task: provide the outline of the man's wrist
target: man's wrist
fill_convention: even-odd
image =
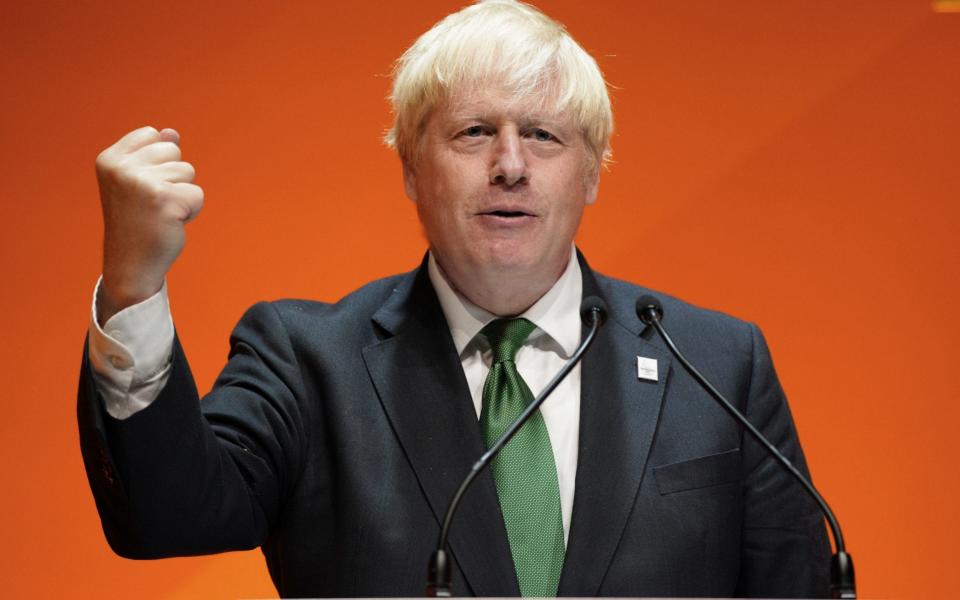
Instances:
[[[145,302],[160,292],[166,283],[162,277],[158,283],[153,282],[136,286],[127,286],[117,285],[108,275],[104,274],[98,283],[95,304],[96,309],[95,314],[98,323],[102,328],[116,314],[128,308]]]

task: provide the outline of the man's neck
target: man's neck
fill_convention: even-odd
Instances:
[[[563,349],[564,356],[569,357],[574,351],[580,340],[581,331],[579,309],[582,297],[582,274],[575,251],[571,249],[570,257],[565,269],[556,283],[531,306],[519,314],[532,322]],[[458,353],[462,353],[480,330],[497,316],[478,306],[453,289],[441,270],[432,253],[427,264],[428,274],[439,301]]]
[[[531,307],[554,286],[569,265],[565,262],[552,272],[537,271],[533,273],[519,272],[473,273],[468,276],[450,271],[433,255],[440,274],[452,289],[468,301],[494,315],[503,317],[519,315]]]
[[[435,254],[431,252],[431,259],[438,273],[454,292],[472,304],[498,317],[511,317],[524,313],[549,291],[570,267],[570,261],[576,261],[575,250],[571,248],[570,258],[545,275],[542,269],[533,274],[498,272],[488,277],[472,273],[470,277],[460,277],[452,276]]]

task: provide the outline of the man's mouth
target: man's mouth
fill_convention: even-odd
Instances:
[[[525,217],[536,217],[533,211],[529,210],[529,207],[521,203],[515,203],[500,202],[489,204],[477,214],[481,216],[486,216],[495,217],[503,219],[517,219]]]
[[[482,214],[495,216],[499,217],[512,218],[520,217],[531,216],[530,214],[522,211],[506,210],[493,210]]]

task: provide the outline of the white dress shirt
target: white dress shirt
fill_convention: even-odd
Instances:
[[[582,276],[575,250],[571,248],[571,256],[565,271],[550,290],[520,316],[534,323],[537,327],[517,353],[514,364],[535,397],[572,355],[580,342],[581,334],[580,306],[582,295]],[[428,264],[428,274],[438,297],[463,367],[478,418],[482,407],[482,390],[491,362],[491,350],[484,337],[477,335],[486,324],[499,317],[475,305],[452,289],[431,255]],[[558,476],[565,544],[568,539],[574,495],[579,435],[581,370],[579,363],[558,386],[540,408],[550,438]]]
[[[168,378],[172,354],[174,328],[170,311],[166,282],[159,292],[144,301],[126,308],[113,315],[101,328],[97,318],[97,301],[102,277],[94,289],[88,339],[88,355],[98,390],[103,398],[107,413],[116,419],[124,419],[145,408],[158,397]]]
[[[101,327],[96,318],[99,280],[94,293],[89,331],[89,356],[98,390],[104,399],[106,411],[114,418],[125,419],[150,405],[159,395],[169,376],[174,332],[166,286],[149,299],[118,312]],[[517,355],[515,361],[519,372],[535,397],[572,355],[580,341],[581,327],[579,311],[582,294],[581,273],[574,248],[564,272],[552,288],[522,315],[537,326]],[[428,262],[428,273],[441,305],[463,367],[478,418],[481,412],[483,383],[490,368],[491,351],[484,337],[477,335],[483,327],[498,317],[474,305],[452,289],[431,255]],[[568,538],[573,504],[579,432],[581,371],[579,364],[554,391],[540,409],[551,441],[558,477],[565,542]]]

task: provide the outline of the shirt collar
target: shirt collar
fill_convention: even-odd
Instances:
[[[571,247],[570,259],[564,272],[551,288],[533,305],[520,316],[528,319],[560,346],[567,357],[572,355],[580,341],[581,325],[579,310],[582,297],[582,276],[575,249]],[[436,293],[451,333],[458,355],[462,356],[465,349],[483,327],[497,316],[475,305],[453,289],[440,269],[431,253],[428,259],[428,275]]]

